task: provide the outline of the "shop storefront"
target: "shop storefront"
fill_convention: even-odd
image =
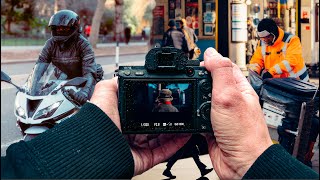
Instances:
[[[253,30],[256,31],[257,26],[261,19],[266,18],[272,18],[277,22],[278,26],[286,31],[300,36],[301,31],[298,24],[308,20],[308,16],[299,18],[298,14],[301,10],[299,9],[300,1],[292,0],[237,0],[239,1],[230,0],[226,1],[218,0],[156,0],[156,6],[153,11],[153,25],[151,39],[151,45],[155,45],[157,43],[161,43],[164,33],[168,28],[167,23],[168,25],[169,20],[173,19],[177,21],[183,18],[187,19],[188,26],[194,29],[197,35],[199,40],[197,44],[201,51],[204,52],[207,47],[215,47],[219,52],[225,56],[230,56],[229,47],[230,40],[227,40],[233,37],[228,34],[232,27],[230,24],[231,18],[230,10],[233,3],[241,2],[246,4],[247,8],[247,16],[248,20],[251,20],[253,26]],[[258,42],[257,37],[255,41],[256,44]],[[257,33],[247,33],[250,35]],[[199,59],[203,59],[203,54]],[[253,48],[257,47],[253,44]]]
[[[172,19],[176,20],[178,26],[178,21],[182,19],[182,18],[186,19],[187,23],[189,27],[194,29],[199,41],[196,43],[203,53],[207,47],[216,47],[217,23],[217,0],[156,0],[156,6],[153,11],[153,17],[152,40],[152,44],[161,43],[162,38],[164,33],[168,28],[167,23]],[[204,57],[200,56],[200,60]]]
[[[255,0],[251,1],[247,0],[246,2],[249,7],[248,10],[248,18],[252,18],[255,26],[257,26],[260,20],[264,18],[270,18],[276,21],[278,25],[278,26],[285,30],[285,31],[290,32],[294,34],[297,34],[297,26],[298,18],[297,14],[298,10],[298,2],[294,0]]]

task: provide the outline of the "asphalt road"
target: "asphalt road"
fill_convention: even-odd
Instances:
[[[16,119],[13,113],[14,107],[14,103],[16,88],[9,84],[1,81],[1,156],[5,155],[5,151],[9,145],[20,140],[22,136],[16,124]],[[33,68],[35,63],[20,63],[16,64],[5,64],[1,65],[1,70],[8,74],[11,78],[14,83],[20,86],[24,84],[29,74]],[[104,70],[104,78],[107,79],[113,77],[113,73],[115,69],[114,57],[99,57],[96,59],[97,63],[101,64]],[[140,54],[138,55],[132,55],[120,56],[119,65],[144,65],[144,60],[145,54]]]

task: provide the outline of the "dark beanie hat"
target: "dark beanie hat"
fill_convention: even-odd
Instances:
[[[279,35],[278,28],[278,27],[275,21],[271,19],[267,18],[263,19],[259,22],[259,23],[257,28],[259,33],[260,32],[261,32],[265,30],[269,32],[269,33],[273,33],[276,37],[277,39]]]
[[[171,27],[175,26],[175,20],[171,19],[172,20],[169,20],[168,26]]]

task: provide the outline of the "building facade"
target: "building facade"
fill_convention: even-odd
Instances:
[[[228,0],[229,1],[221,0],[156,0],[156,6],[153,11],[152,43],[161,42],[163,34],[168,28],[167,24],[170,19],[179,20],[184,17],[187,20],[188,26],[194,29],[199,39],[197,43],[198,47],[204,52],[207,47],[215,47],[223,56],[227,56],[240,66],[241,69],[246,69],[246,43],[248,43],[248,37],[247,20],[251,20],[255,30],[261,18],[271,18],[275,20],[280,27],[287,31],[299,36],[303,47],[303,56],[307,64],[314,64],[319,62],[318,54],[319,48],[319,0]],[[203,58],[203,52],[201,58]]]

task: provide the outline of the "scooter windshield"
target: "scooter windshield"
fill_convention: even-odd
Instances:
[[[35,71],[33,70],[29,76],[25,85],[25,89],[26,91],[29,95],[38,96],[44,96],[49,94],[53,90],[63,81],[67,80],[67,75],[51,63],[50,63],[47,68],[44,72],[39,81],[35,83],[33,81],[34,78],[32,78],[34,75]],[[35,92],[30,92],[33,91]]]

